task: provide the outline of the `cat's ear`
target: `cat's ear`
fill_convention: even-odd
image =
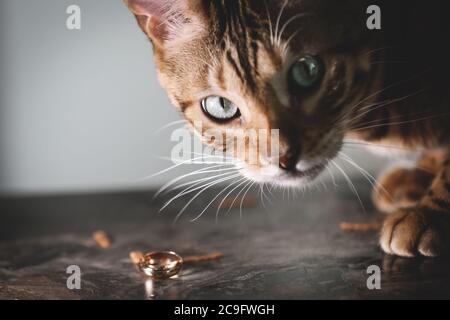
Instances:
[[[174,38],[183,26],[189,23],[190,19],[188,16],[188,4],[189,0],[124,0],[125,3],[131,11],[136,17],[139,25],[144,32],[150,37],[154,44],[161,45],[166,41],[172,38]]]

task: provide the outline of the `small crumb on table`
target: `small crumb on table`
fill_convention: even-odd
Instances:
[[[190,264],[203,262],[219,260],[223,257],[223,254],[218,252],[212,254],[197,256],[190,256],[183,259],[184,263],[186,264]]]
[[[133,264],[137,265],[142,261],[144,260],[144,254],[142,252],[138,251],[134,251],[129,254],[131,260]]]
[[[103,249],[107,249],[111,247],[111,244],[112,242],[110,238],[106,232],[101,230],[94,232],[93,235],[92,235],[95,242],[99,247]]]

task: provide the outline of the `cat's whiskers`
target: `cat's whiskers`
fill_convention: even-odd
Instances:
[[[369,63],[369,65],[373,65],[384,64],[382,65],[391,64],[405,64],[412,63],[408,61],[392,60],[385,60],[383,61],[373,61]]]
[[[274,44],[274,36],[273,29],[272,20],[269,9],[268,8],[267,2],[268,1],[264,0],[265,9],[266,9],[267,17],[269,24],[270,40],[272,47]]]
[[[356,115],[351,118],[347,118],[355,113],[355,109],[357,108],[351,107],[339,116],[333,123],[334,124],[339,122],[343,122],[350,123],[355,122],[355,119],[357,119],[361,117],[361,113],[356,113]],[[372,103],[361,108],[361,110],[358,110],[358,112],[362,110],[367,111],[367,109],[372,109],[366,113],[373,111],[374,109],[372,108],[378,108],[381,106],[386,106],[390,104],[392,100],[384,100],[374,103]]]
[[[267,191],[268,189],[270,195],[272,195],[268,186],[268,183],[263,183],[263,189],[262,187],[263,195],[269,203],[271,206],[273,203],[269,196],[265,193],[264,189],[267,188]]]
[[[284,56],[286,56],[289,49],[290,42],[298,35],[301,30],[297,30],[285,41],[287,42],[284,42],[282,51]]]
[[[222,162],[215,165],[203,168],[174,179],[163,186],[156,195],[157,196],[163,193],[167,193],[178,189],[185,188],[175,195],[168,201],[164,205],[160,210],[161,213],[163,211],[176,200],[184,196],[194,192],[200,190],[179,213],[175,221],[178,219],[187,208],[189,204],[209,188],[218,184],[242,176],[239,172],[242,168],[238,166],[234,158],[223,155],[209,155],[193,152],[192,155],[198,155],[200,156],[192,159],[220,159]],[[206,174],[209,173],[221,173],[219,174],[198,179],[186,182],[179,185],[175,185],[176,183],[194,175]],[[219,195],[235,184],[235,182],[224,189]],[[234,167],[228,168],[229,164],[222,161],[231,161],[230,163]],[[200,217],[212,203],[212,201],[199,216]],[[198,164],[205,164],[204,160]],[[245,180],[247,178],[242,178],[239,181]],[[217,199],[218,195],[214,198]]]
[[[330,166],[327,166],[325,167],[331,178],[333,185],[335,188],[338,187],[338,183],[337,185],[336,180],[332,171],[329,167]]]
[[[320,183],[324,188],[326,192],[328,192],[328,188],[325,182],[321,177],[319,177],[320,181]]]
[[[267,187],[269,194],[273,197],[271,198],[276,198],[274,194],[273,195],[272,191],[274,188],[275,187],[274,184],[270,183],[269,183]]]
[[[366,142],[357,140],[355,141],[351,140],[349,141],[344,141],[344,145],[348,146],[361,147],[373,147],[378,148],[397,149],[406,152],[415,152],[410,148],[398,146],[386,145],[374,143]],[[408,166],[412,168],[418,169],[429,173],[434,174],[430,169],[419,165],[420,164],[414,163],[409,163],[408,161]]]
[[[226,154],[227,153],[219,149],[215,148],[210,151],[218,152],[219,151],[222,153],[218,154],[210,154],[203,152],[204,153],[193,152],[190,154],[194,155],[203,156],[204,159],[208,159],[207,161],[211,162],[215,162],[218,164],[222,163],[223,164],[232,165],[236,165],[236,160],[235,158],[231,156]],[[199,164],[201,164],[206,163],[199,160]]]
[[[209,159],[208,161],[213,163],[214,164],[228,164],[232,165],[235,164],[235,158],[222,152],[221,154],[211,154],[205,153],[205,149],[204,152],[191,152],[191,156],[198,156],[190,159],[193,161],[185,164],[208,164],[203,160]],[[174,159],[170,157],[163,157],[157,156],[156,158],[169,161],[174,161]],[[210,150],[216,152],[221,150],[213,149],[215,150]],[[188,161],[188,159],[185,160]]]
[[[231,160],[223,159],[219,158],[221,157],[213,157],[207,158],[204,157],[189,161],[188,160],[180,162],[179,161],[174,164],[177,165],[196,165],[194,166],[203,165],[217,165],[221,164],[225,166],[234,166],[235,162],[230,159]],[[170,157],[156,157],[154,158],[173,162],[173,159]],[[168,169],[172,170],[176,168],[170,167],[166,169]],[[207,160],[210,159],[212,160]],[[165,173],[167,172],[162,172]]]
[[[274,36],[276,41],[275,44],[279,46],[280,44],[281,43],[277,42],[279,38],[279,30],[281,19],[283,15],[283,13],[285,9],[288,4],[289,1],[287,0],[285,0],[280,10],[279,14],[277,18],[275,32]]]
[[[420,94],[424,92],[425,90],[426,89],[421,89],[411,94],[398,98],[390,100],[386,102],[382,102],[377,104],[374,104],[364,107],[361,108],[356,116],[348,121],[351,123],[355,122],[362,118],[369,113],[379,109],[393,104],[399,102],[406,100],[412,97]]]
[[[378,128],[376,127],[391,126],[398,125],[416,123],[417,122],[424,121],[450,115],[450,112],[445,112],[447,113],[443,113],[415,119],[405,121],[391,122],[379,124],[368,126],[351,129],[355,132],[360,131],[361,131],[369,129]]]
[[[162,194],[165,194],[174,190],[182,188],[187,185],[195,183],[199,181],[198,179],[193,181],[191,181],[172,187],[174,185],[178,182],[186,178],[191,177],[196,175],[200,175],[210,173],[224,172],[233,171],[237,171],[237,168],[226,168],[221,165],[215,165],[209,167],[200,169],[183,175],[172,180],[167,183],[162,187],[158,191],[155,195],[155,198]],[[220,169],[214,169],[216,168],[222,168]]]
[[[375,177],[366,170],[359,165],[349,156],[345,153],[341,151],[340,153],[339,151],[339,158],[350,164],[356,168],[362,175],[371,185],[374,189],[380,189],[392,200],[391,194],[384,188],[384,186],[379,183]]]
[[[374,124],[378,124],[382,121],[395,120],[400,120],[405,118],[406,117],[411,118],[409,117],[418,116],[422,116],[429,115],[429,112],[419,112],[421,113],[407,114],[401,114],[389,116],[388,118],[378,119],[370,120],[362,123],[358,123],[359,126],[364,126]]]
[[[218,168],[223,168],[226,166],[224,165],[220,165],[219,164],[215,165],[207,166],[206,168],[202,168],[192,171],[174,179],[173,179],[165,184],[159,189],[157,194],[154,196],[157,196],[171,186],[179,181],[194,175],[212,172],[221,170],[223,169],[215,169]]]
[[[206,183],[207,184],[202,184],[205,180],[198,183],[194,186],[187,187],[187,188],[181,191],[176,195],[174,196],[164,204],[164,205],[160,210],[160,212],[164,211],[168,206],[176,200],[186,195],[196,191],[210,184],[213,184],[217,182],[221,182],[226,180],[227,178],[237,174],[234,172],[228,172],[226,173],[211,177],[207,180],[206,181],[211,180],[215,180],[214,181]],[[196,187],[199,183],[203,185]],[[217,180],[216,181],[217,178],[222,178]]]
[[[349,176],[344,170],[341,166],[339,166],[335,160],[330,160],[333,165],[337,168],[339,172],[341,172],[343,176],[347,182],[349,186],[356,196],[359,202],[364,213],[366,213],[365,207],[361,198],[354,184]]]
[[[198,190],[198,187],[196,190],[195,187],[207,181],[215,180],[216,179],[224,176],[228,176],[237,172],[227,172],[220,174],[206,177],[197,179],[193,181],[190,181],[179,186],[174,187],[169,191],[172,191],[180,189],[186,187],[181,193],[180,196],[183,196],[192,192]]]
[[[365,55],[369,55],[380,51],[389,49],[394,48],[396,47],[394,46],[386,46],[384,47],[376,48],[362,54]]]
[[[251,184],[254,184],[255,182],[251,180],[247,180],[249,181],[245,183],[240,190],[235,196],[233,200],[229,206],[227,211],[226,214],[227,216],[230,213],[233,208],[235,204],[238,200],[239,196],[244,192],[245,188]]]
[[[175,223],[179,220],[182,215],[195,200],[208,189],[223,182],[225,182],[240,177],[240,174],[235,174],[212,182],[203,187],[198,193],[187,202],[185,206],[181,209],[177,215],[174,220],[174,224]]]
[[[243,211],[242,211],[244,200],[245,200],[248,193],[253,186],[256,182],[254,180],[249,186],[244,193],[240,202],[240,219],[242,220],[243,215]]]
[[[195,218],[190,221],[193,222],[194,222],[201,218],[203,215],[214,202],[224,193],[229,189],[235,185],[240,183],[242,181],[247,179],[245,177],[241,177],[239,180],[232,182],[227,186],[220,191],[205,207]]]
[[[218,222],[220,211],[221,210],[224,203],[232,193],[236,190],[241,186],[246,183],[248,183],[248,179],[244,177],[244,178],[240,180],[240,183],[226,194],[219,204],[217,208],[216,215],[216,223]]]
[[[166,208],[176,200],[183,197],[184,196],[192,193],[202,189],[211,185],[225,181],[236,174],[232,172],[231,172],[224,175],[220,175],[216,177],[212,177],[208,180],[213,180],[215,181],[210,181],[206,183],[204,183],[205,181],[195,184],[197,185],[202,184],[199,186],[191,186],[186,188],[170,198],[161,208],[158,212],[163,212]],[[218,179],[216,179],[220,177],[222,178]]]
[[[362,147],[360,146],[369,147],[377,147],[389,149],[396,149],[404,151],[411,151],[411,149],[406,147],[399,146],[393,145],[389,145],[374,143],[367,142],[363,141],[349,139],[345,139],[343,143],[347,146],[353,146]]]
[[[401,101],[409,98],[424,92],[427,90],[425,89],[420,89],[412,93],[401,97],[383,101],[379,102],[379,103],[384,104],[380,106],[385,106],[384,103],[390,104],[392,103]],[[365,106],[360,108],[359,111],[369,111],[373,110],[374,105],[373,104],[369,104],[371,105]]]
[[[359,120],[367,114],[381,108],[386,107],[392,104],[402,101],[419,94],[426,90],[422,89],[408,95],[404,96],[396,99],[386,100],[370,104],[361,108],[351,119],[347,117],[355,112],[353,107],[348,110],[342,114],[336,119],[332,123],[332,125],[336,125],[339,123],[344,123],[342,130],[353,130],[355,124],[360,126],[365,124],[358,123],[357,120]],[[373,120],[373,122],[379,123],[379,119]],[[392,119],[391,116],[388,120]]]
[[[182,161],[171,166],[158,172],[145,177],[137,180],[137,182],[142,182],[155,177],[159,176],[177,168],[183,165],[189,164],[197,160],[203,159],[203,157],[196,157],[198,158],[189,159]],[[168,159],[171,161],[172,161],[172,159]],[[164,159],[163,157],[160,158]]]
[[[264,182],[259,185],[259,192],[261,203],[264,209],[267,209],[264,199],[267,199],[267,195],[266,197],[264,190],[265,184]],[[270,203],[270,200],[269,201]]]
[[[297,14],[292,17],[286,21],[282,28],[281,27],[280,32],[277,39],[277,43],[280,44],[281,44],[282,39],[284,31],[286,30],[290,23],[291,23],[297,19],[303,17],[311,15],[311,13],[306,12],[302,12],[304,13]],[[297,34],[298,32],[300,30],[297,30]]]
[[[266,209],[266,208],[262,194],[262,189],[263,183],[260,183],[259,186],[259,193],[261,205]]]
[[[370,94],[355,104],[351,106],[351,107],[338,117],[335,122],[338,122],[344,120],[347,116],[352,114],[359,106],[368,100],[369,100],[387,91],[405,83],[412,80],[416,79],[426,72],[426,70],[421,72],[420,72],[406,79],[401,80],[389,85],[388,85],[381,89],[376,91],[376,92]]]
[[[215,176],[209,176],[205,177],[199,178],[198,179],[191,181],[186,182],[182,184],[173,186],[173,187],[168,190],[167,193],[172,191],[177,190],[189,185],[193,185],[195,183],[210,180],[211,180],[218,177]],[[213,173],[228,173],[232,172],[239,173],[241,169],[237,168],[224,168],[226,169],[222,169],[211,171],[209,172]],[[202,172],[198,174],[204,174],[204,172]]]
[[[166,171],[181,165],[186,164],[205,165],[209,165],[205,168],[201,168],[174,179],[165,184],[158,192],[155,196],[156,197],[168,188],[177,182],[183,179],[197,174],[212,173],[214,172],[237,171],[241,169],[232,158],[221,157],[208,155],[200,153],[193,152],[192,155],[200,155],[199,157],[193,158],[198,160],[203,159],[214,159],[218,158],[223,160],[215,162],[204,161],[204,160],[197,162],[194,160],[187,160],[173,166],[163,171]],[[211,169],[215,169],[220,168],[222,169],[213,170]],[[173,159],[167,158],[171,161]]]

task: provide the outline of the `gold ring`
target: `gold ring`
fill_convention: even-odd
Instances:
[[[174,252],[169,251],[167,252],[156,252],[145,254],[143,258],[138,265],[140,270],[148,276],[158,279],[163,279],[170,278],[178,274],[181,270],[183,266],[183,258]]]

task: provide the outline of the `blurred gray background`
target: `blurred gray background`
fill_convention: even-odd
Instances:
[[[137,27],[134,19],[121,0],[0,0],[0,82],[0,194],[36,194],[137,189],[155,187],[168,179],[192,169],[188,167],[141,182],[137,180],[168,167],[172,163],[157,157],[169,157],[171,148],[170,129],[154,134],[161,127],[180,118],[157,82],[150,43]],[[66,29],[67,7],[73,4],[81,6],[82,30],[70,30]],[[354,158],[365,168],[375,172],[381,163],[372,155],[365,152]]]

